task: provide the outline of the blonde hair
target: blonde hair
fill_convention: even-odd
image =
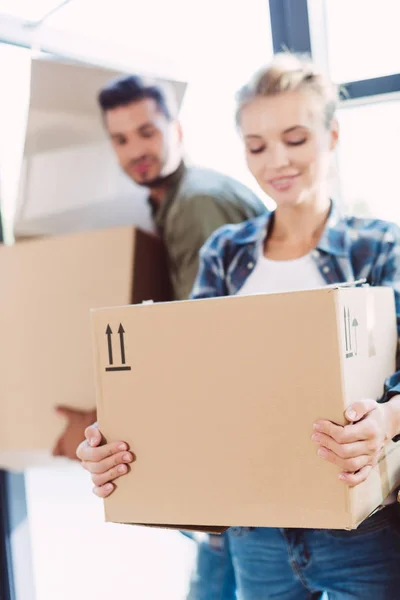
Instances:
[[[309,57],[288,52],[283,52],[275,55],[273,59],[269,65],[259,70],[236,94],[237,107],[236,112],[236,123],[240,127],[240,118],[242,109],[257,97],[266,97],[292,91],[301,91],[312,94],[321,100],[325,126],[329,128],[335,114],[339,98],[339,89],[328,77],[318,70]]]

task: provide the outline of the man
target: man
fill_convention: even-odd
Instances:
[[[211,234],[222,225],[229,223],[238,223],[265,212],[265,206],[248,188],[231,178],[211,170],[186,166],[183,159],[183,137],[181,127],[162,90],[154,85],[146,85],[139,77],[129,76],[113,82],[100,92],[99,99],[105,126],[122,169],[135,183],[147,188],[154,221],[160,236],[164,240],[168,255],[171,281],[175,298],[180,300],[188,297],[197,273],[199,250]],[[235,597],[233,571],[224,537],[219,538],[212,536],[209,543],[203,543],[199,552],[197,576],[192,585],[191,598],[211,600],[215,598],[230,600]],[[77,446],[84,438],[84,429],[95,420],[95,411],[86,413],[59,406],[59,412],[68,419],[67,427],[54,452],[74,459]]]
[[[107,132],[121,167],[133,181],[149,190],[149,200],[155,225],[166,246],[174,295],[179,301],[189,296],[198,268],[198,254],[202,245],[217,228],[228,223],[238,223],[265,212],[265,206],[247,187],[227,176],[208,169],[186,166],[183,159],[182,129],[160,88],[154,85],[145,85],[139,77],[129,76],[112,82],[99,93],[99,102]],[[56,446],[54,453],[74,459],[77,445],[84,437],[83,433],[86,426],[94,421],[95,412],[84,413],[59,406],[59,412],[69,419],[70,425]]]

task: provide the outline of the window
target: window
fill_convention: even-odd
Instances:
[[[338,113],[341,137],[338,152],[338,161],[341,197],[349,212],[362,216],[373,216],[400,222],[400,212],[398,204],[396,169],[397,139],[400,133],[400,41],[397,30],[400,17],[400,4],[395,0],[325,0],[325,25],[328,60],[332,79],[345,86],[347,94]]]
[[[400,223],[400,198],[397,175],[399,150],[398,145],[400,137],[400,96],[397,100],[344,108],[339,111],[339,120],[341,136],[338,153],[338,160],[342,193],[346,205],[350,212],[364,216],[374,216],[385,219],[394,220]]]
[[[332,78],[336,81],[343,82],[373,78],[392,74],[400,72],[400,38],[398,33],[400,18],[400,4],[398,0],[325,0],[326,10],[327,45]]]
[[[235,110],[235,93],[246,82],[250,75],[267,62],[272,56],[272,41],[267,29],[268,17],[268,6],[264,0],[248,0],[245,12],[242,5],[231,3],[229,9],[229,29],[224,25],[228,9],[218,11],[218,22],[213,27],[213,36],[211,44],[206,43],[205,62],[196,66],[188,79],[188,87],[182,108],[181,117],[185,138],[185,144],[189,158],[195,164],[216,169],[240,180],[261,195],[261,190],[248,171],[244,158],[242,143],[235,128],[234,116]],[[223,32],[223,47],[221,47],[221,32]]]

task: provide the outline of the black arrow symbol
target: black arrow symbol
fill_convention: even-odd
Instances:
[[[118,331],[120,338],[121,358],[121,363],[124,364],[126,363],[125,354],[124,339],[124,335],[125,331],[121,323],[118,330]]]
[[[108,325],[106,330],[106,334],[108,339],[108,344],[109,364],[112,365],[113,365],[113,361],[112,342],[111,338],[112,334],[112,331],[109,325]]]

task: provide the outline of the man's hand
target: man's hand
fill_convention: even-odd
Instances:
[[[135,460],[135,458],[132,453],[128,451],[128,445],[124,442],[115,442],[101,445],[103,439],[96,423],[85,430],[85,436],[86,440],[81,443],[77,449],[76,454],[79,460],[81,460],[83,468],[91,474],[92,481],[95,486],[93,489],[94,494],[101,498],[107,497],[114,491],[115,487],[114,480],[125,474],[129,471],[129,464]]]
[[[341,470],[339,478],[352,488],[366,480],[372,469],[377,463],[381,452],[386,443],[393,437],[392,430],[391,415],[389,403],[380,404],[373,400],[366,400],[355,403],[346,410],[345,415],[350,424],[343,426],[337,425],[329,421],[320,420],[314,424],[314,432],[311,439],[318,445],[318,456],[338,466]]]
[[[77,460],[76,453],[76,449],[79,443],[85,439],[85,429],[96,420],[96,410],[87,411],[75,409],[64,406],[58,406],[56,409],[57,413],[66,418],[67,422],[64,430],[57,442],[53,450],[53,456],[63,456],[73,460]]]

